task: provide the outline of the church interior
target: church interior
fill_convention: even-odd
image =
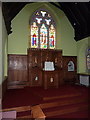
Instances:
[[[31,120],[41,120],[39,119],[46,120],[55,119],[63,120],[67,119],[71,120],[78,119],[88,119],[89,111],[89,90],[90,84],[89,86],[90,74],[90,23],[89,25],[90,19],[90,2],[0,2],[0,50],[0,110],[0,118],[10,118],[18,120],[24,120],[22,119]]]

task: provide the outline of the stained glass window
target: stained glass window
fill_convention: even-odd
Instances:
[[[87,67],[90,71],[90,55],[87,55]]]
[[[33,22],[32,26],[31,24],[31,47],[34,48],[38,48],[38,25],[37,27],[36,22]]]
[[[56,27],[55,22],[50,14],[47,10],[43,9],[40,9],[35,12],[34,13],[32,16],[30,24],[31,28],[30,26],[31,30],[30,28],[31,40],[31,48],[36,48],[47,49],[47,48],[51,49],[55,49],[56,43]]]
[[[90,73],[90,47],[88,50],[87,48],[87,52],[86,61],[87,65],[87,69]]]
[[[42,24],[41,28],[40,29],[40,48],[47,48],[47,27],[46,29],[45,24]]]
[[[55,47],[55,40],[56,42],[55,37],[55,29],[53,25],[51,24],[49,31],[49,47],[50,49],[54,49]]]

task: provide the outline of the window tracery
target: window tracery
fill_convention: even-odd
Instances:
[[[32,16],[30,24],[31,28],[30,30],[31,40],[31,48],[35,48],[48,49],[48,48],[51,49],[55,49],[56,43],[56,29],[55,22],[52,17],[48,11],[43,9],[40,9],[36,11]]]

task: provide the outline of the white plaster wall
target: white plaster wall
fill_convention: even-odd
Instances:
[[[2,85],[1,87],[2,79],[2,5],[0,1],[0,110],[1,108],[2,93]],[[2,114],[0,114],[0,118],[2,118]]]

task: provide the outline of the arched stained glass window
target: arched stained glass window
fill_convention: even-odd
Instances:
[[[87,55],[87,68],[90,69],[90,55]]]
[[[88,72],[90,72],[90,48],[88,49],[87,50],[86,60],[87,68]]]
[[[45,24],[42,24],[41,28],[40,29],[40,48],[47,48],[47,27],[46,29]]]
[[[54,49],[55,47],[55,29],[53,25],[51,24],[49,31],[49,48]]]
[[[31,47],[34,48],[38,48],[38,27],[34,21],[31,26]]]
[[[31,48],[35,48],[48,49],[48,48],[51,49],[55,49],[56,45],[56,27],[55,22],[50,14],[47,10],[43,9],[40,9],[35,12],[34,13],[32,16],[30,23],[30,27],[31,43]]]

